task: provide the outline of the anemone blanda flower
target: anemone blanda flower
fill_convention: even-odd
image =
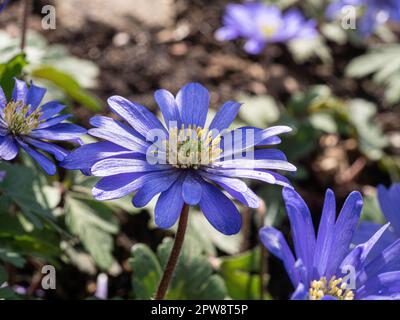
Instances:
[[[285,188],[283,194],[290,222],[295,254],[294,256],[282,234],[274,228],[266,227],[260,230],[260,239],[271,253],[282,260],[291,281],[295,289],[292,299],[330,300],[375,299],[400,299],[400,251],[400,240],[398,240],[381,251],[379,255],[369,262],[367,258],[371,250],[387,228],[388,224],[382,227],[364,243],[351,249],[350,244],[359,219],[362,207],[362,196],[357,192],[350,193],[336,221],[336,207],[334,194],[331,190],[327,191],[318,233],[316,238],[310,212],[304,200],[292,189]]]
[[[241,217],[235,205],[218,187],[220,187],[233,197],[247,206],[254,208],[259,207],[259,199],[240,178],[257,179],[268,183],[289,186],[289,182],[285,178],[270,170],[296,170],[294,166],[287,162],[285,155],[277,149],[260,149],[250,152],[254,146],[270,146],[280,143],[279,134],[291,131],[290,127],[278,126],[263,130],[250,127],[239,128],[230,132],[226,131],[238,113],[241,104],[233,101],[226,102],[220,109],[207,129],[205,125],[210,99],[208,90],[199,84],[191,83],[182,88],[175,97],[167,90],[158,90],[155,94],[155,98],[161,110],[166,126],[161,123],[149,110],[142,106],[118,96],[111,97],[108,102],[112,111],[125,120],[127,124],[102,116],[96,116],[91,119],[91,123],[95,128],[89,130],[89,135],[106,140],[82,146],[73,152],[63,161],[62,166],[68,169],[84,169],[94,175],[102,178],[93,189],[93,196],[99,200],[109,200],[119,198],[135,192],[132,203],[137,207],[144,207],[155,195],[160,194],[155,209],[155,222],[159,227],[168,228],[175,224],[185,203],[189,205],[199,205],[205,216],[216,229],[225,234],[234,234],[240,231]],[[160,133],[159,150],[155,150],[151,137],[153,133]],[[252,159],[239,157],[245,151],[251,155]],[[160,156],[163,161],[152,163],[156,156]],[[250,139],[247,133],[254,134]]]
[[[306,20],[300,11],[293,9],[283,14],[278,7],[256,2],[256,3],[249,2],[242,4],[231,4],[227,5],[223,21],[224,26],[217,30],[216,34],[216,38],[221,41],[232,40],[238,38],[245,38],[246,42],[244,46],[245,51],[251,54],[259,54],[268,43],[285,42],[295,39],[303,39],[317,37],[316,20]]]
[[[396,0],[338,0],[330,4],[327,9],[327,15],[331,20],[341,16],[342,10],[348,6],[353,6],[356,10],[357,15],[359,19],[359,24],[357,27],[361,35],[366,36],[370,35],[377,27],[389,21],[393,21],[400,22],[400,1]]]
[[[387,246],[400,238],[400,183],[396,183],[387,189],[382,185],[378,185],[378,199],[380,207],[387,222],[389,222],[390,226],[387,231],[383,235],[374,248],[373,255],[378,254]],[[382,225],[371,221],[362,221],[360,224],[353,238],[353,243],[358,244],[364,242],[383,226]]]
[[[25,82],[16,79],[14,88],[11,99],[9,102],[0,86],[0,159],[8,161],[13,159],[18,155],[20,148],[26,151],[48,174],[52,175],[56,173],[56,166],[51,160],[40,151],[53,155],[59,161],[63,160],[68,153],[67,150],[48,141],[64,141],[79,142],[79,136],[87,132],[80,126],[62,122],[72,115],[57,115],[66,107],[55,101],[49,102],[40,106],[42,100],[46,92],[46,89],[35,86],[32,82],[29,89]]]

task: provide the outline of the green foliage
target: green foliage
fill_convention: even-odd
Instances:
[[[400,45],[390,45],[385,47],[370,50],[367,54],[358,57],[352,60],[346,70],[347,76],[355,78],[362,78],[373,74],[373,81],[386,87],[386,98],[389,103],[393,104],[400,101]]]
[[[13,77],[20,77],[23,69],[27,64],[26,60],[23,54],[19,54],[4,63],[0,64],[0,85],[5,93],[7,98],[10,98],[11,96],[14,84]]]
[[[259,272],[260,268],[260,249],[255,249],[244,253],[232,256],[222,258],[222,262],[220,267],[220,271],[225,281],[228,293],[229,296],[234,299],[247,300],[260,299],[260,281],[261,281]]]
[[[186,299],[213,300],[224,299],[226,295],[226,289],[223,281],[221,277],[213,272],[212,265],[192,237],[186,236],[184,244],[169,289],[165,299],[181,300]],[[133,248],[132,254],[133,256],[130,261],[133,271],[132,281],[133,285],[133,293],[136,299],[150,299],[157,289],[161,276],[161,270],[163,270],[167,262],[173,243],[172,239],[167,239],[157,248],[157,257],[150,249],[143,245],[138,245]]]

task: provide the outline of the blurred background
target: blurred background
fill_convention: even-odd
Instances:
[[[6,68],[21,68],[23,76],[49,88],[48,100],[55,98],[66,103],[76,122],[87,127],[89,118],[97,113],[108,114],[106,99],[112,95],[121,95],[157,111],[153,95],[155,89],[164,88],[174,92],[188,82],[200,82],[212,92],[211,103],[214,110],[226,100],[234,99],[244,103],[235,126],[251,125],[262,128],[278,124],[289,125],[295,129],[293,134],[284,138],[281,147],[290,161],[298,167],[298,172],[289,177],[309,205],[318,222],[325,191],[329,187],[335,191],[340,206],[351,190],[360,190],[366,198],[363,219],[383,222],[383,217],[376,200],[376,185],[400,181],[400,24],[390,22],[380,26],[369,37],[362,37],[353,30],[344,30],[337,21],[329,21],[324,14],[329,1],[295,0],[263,1],[278,6],[283,10],[294,7],[300,9],[306,17],[318,20],[319,36],[314,39],[267,45],[260,55],[250,55],[242,49],[243,40],[221,42],[215,39],[215,31],[220,28],[228,0],[173,0],[73,0],[33,1],[26,44],[26,58],[19,55],[23,2],[12,0],[0,15],[0,82],[4,81]],[[91,200],[90,191],[94,180],[77,173],[60,171],[58,178],[50,178],[2,163],[1,170],[30,177],[30,192],[39,209],[30,214],[35,215],[43,210],[50,213],[54,222],[45,221],[40,228],[17,200],[22,211],[11,217],[3,205],[0,217],[0,259],[3,263],[9,290],[7,294],[15,298],[77,299],[94,298],[149,298],[170,242],[162,240],[174,232],[157,229],[152,221],[153,204],[142,210],[132,208],[129,198],[102,204]],[[252,187],[263,200],[263,206],[257,211],[242,208],[244,223],[242,234],[231,237],[223,236],[212,229],[196,209],[192,210],[189,235],[180,267],[168,298],[287,299],[292,289],[281,263],[259,248],[257,232],[262,225],[273,225],[290,235],[279,188],[252,181]],[[50,263],[57,268],[57,289],[44,291],[40,288],[41,266]],[[42,20],[48,12],[41,12],[46,4],[54,6],[56,14],[56,29],[43,30]],[[187,285],[190,270],[202,274],[196,280],[204,284],[201,290]]]

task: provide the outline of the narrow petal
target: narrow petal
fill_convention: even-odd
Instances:
[[[112,157],[116,157],[127,154],[132,154],[132,151],[107,141],[103,141],[101,142],[93,143],[84,145],[76,149],[69,154],[60,165],[65,168],[70,170],[79,169],[85,169],[90,168],[97,162],[104,159]]]
[[[167,170],[169,170],[171,167],[167,165],[150,165],[147,161],[139,159],[119,158],[106,158],[108,159],[101,160],[93,165],[91,169],[93,175],[101,177],[105,176],[109,176],[126,173],[145,172]]]
[[[178,93],[176,99],[180,112],[183,123],[187,125],[195,125],[204,128],[208,111],[210,99],[208,90],[201,85],[197,83],[189,83],[182,88]]]
[[[292,283],[295,288],[299,285],[299,276],[297,271],[295,267],[295,259],[282,233],[274,228],[270,227],[265,227],[260,230],[259,235],[261,241],[268,250],[271,253],[281,260],[283,263],[290,279]]]
[[[43,168],[46,173],[50,175],[54,175],[56,172],[56,167],[54,163],[49,159],[41,153],[35,150],[30,147],[25,143],[19,139],[17,141],[26,152]]]
[[[265,160],[240,159],[239,159],[230,160],[219,162],[215,162],[210,166],[214,168],[232,169],[236,168],[245,169],[266,169],[275,170],[296,171],[297,169],[295,166],[286,161],[269,159]]]
[[[399,236],[400,234],[400,215],[399,211],[400,203],[400,184],[394,184],[390,189],[386,189],[384,186],[380,185],[378,187],[378,198],[381,209],[387,220],[393,226]]]
[[[270,173],[258,170],[244,169],[221,169],[207,168],[203,168],[204,171],[210,174],[212,174],[230,177],[240,178],[244,178],[258,180],[268,183],[273,184],[277,183],[276,182],[276,180],[274,176]]]
[[[370,279],[366,282],[364,286],[357,291],[357,296],[361,298],[374,295],[377,296],[389,296],[394,295],[398,298],[400,296],[399,291],[400,293],[400,271],[395,271],[393,272],[389,272],[377,275],[377,276]]]
[[[202,182],[202,197],[200,201],[200,207],[204,214],[207,219],[210,223],[215,228],[222,233],[226,235],[232,235],[238,233],[240,230],[242,222],[241,216],[237,209],[230,199],[225,196],[219,189],[212,185],[206,182]]]
[[[38,129],[42,129],[51,127],[62,122],[67,119],[72,117],[72,115],[68,114],[67,115],[63,115],[57,116],[53,118],[47,120],[39,124]]]
[[[46,152],[51,154],[55,157],[57,161],[61,161],[65,159],[65,158],[68,154],[67,150],[54,144],[53,144],[47,142],[36,140],[25,136],[24,141],[33,146]]]
[[[327,266],[326,274],[327,278],[335,274],[340,264],[347,255],[349,253],[351,241],[359,221],[363,203],[361,194],[358,192],[352,192],[348,197],[345,202],[334,227],[334,232],[335,236],[331,246],[330,257]]]
[[[0,159],[2,159],[8,161],[14,159],[18,154],[19,149],[18,146],[15,141],[10,135],[5,135],[7,136],[0,137]]]
[[[299,283],[294,293],[292,294],[291,299],[292,300],[306,300],[307,298],[308,292],[307,288],[303,283]]]
[[[67,107],[66,106],[61,104],[56,101],[51,101],[41,106],[41,115],[39,119],[40,121],[46,120],[58,114],[63,110]]]
[[[266,42],[264,40],[258,39],[250,39],[248,40],[247,40],[244,46],[244,50],[248,53],[253,55],[257,55],[261,53],[265,47],[266,46]]]
[[[12,95],[12,99],[16,102],[21,101],[25,103],[26,98],[28,90],[27,86],[25,82],[17,79],[15,79],[15,84]]]
[[[180,116],[179,109],[174,96],[167,90],[162,89],[156,91],[154,96],[157,103],[163,115],[164,120],[168,129],[170,126],[170,122],[177,122],[177,127],[180,128],[182,121]]]
[[[114,96],[108,99],[108,103],[111,109],[118,115],[125,120],[138,132],[139,132],[145,139],[151,131],[155,129],[164,132],[167,136],[167,132],[159,120],[145,107],[139,104],[130,101],[122,97],[118,96]]]
[[[37,108],[40,104],[47,90],[44,88],[36,86],[31,82],[30,87],[27,93],[25,102],[26,104],[31,106],[31,110],[33,110]]]
[[[72,124],[68,123],[61,123],[48,128],[43,129],[39,129],[33,130],[30,134],[30,136],[37,139],[41,139],[59,141],[73,141],[80,136],[86,133],[86,129],[83,128],[77,125]]]
[[[169,171],[164,173],[165,174],[151,180],[144,184],[135,195],[133,199],[133,205],[136,207],[141,208],[147,205],[156,195],[169,189],[179,176],[181,172],[173,171]]]
[[[238,113],[241,106],[241,104],[234,101],[228,101],[219,109],[216,115],[212,121],[210,125],[210,130],[217,130],[221,132],[229,127],[232,123],[236,117]]]
[[[200,201],[202,194],[202,188],[200,184],[191,174],[187,174],[185,179],[182,185],[182,196],[185,202],[186,203],[192,206],[197,205]]]
[[[311,274],[315,249],[315,233],[310,212],[305,202],[297,192],[289,188],[284,188],[283,193],[283,197],[285,201],[286,211],[287,211],[290,222],[295,250],[297,258],[302,260],[306,269],[308,280],[311,281]]]
[[[7,99],[2,88],[0,86],[0,109],[4,109],[7,104]]]
[[[172,186],[167,190],[161,193],[156,205],[155,210],[155,223],[161,228],[167,229],[173,226],[176,222],[180,214],[184,204],[184,201],[182,195],[182,185],[183,179],[178,178]]]
[[[326,192],[323,210],[322,215],[319,226],[313,265],[314,265],[314,278],[318,279],[325,275],[326,270],[328,261],[330,254],[330,250],[334,235],[334,228],[336,217],[336,205],[335,196],[332,190],[328,189]]]

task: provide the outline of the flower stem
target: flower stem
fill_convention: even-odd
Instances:
[[[183,243],[187,226],[189,209],[189,205],[185,204],[184,205],[181,212],[177,231],[173,247],[167,264],[165,269],[156,294],[155,296],[155,300],[163,300],[167,291],[169,285],[173,275],[174,270],[176,266],[180,253]]]
[[[23,0],[23,13],[22,22],[21,47],[21,51],[24,52],[26,43],[26,40],[28,25],[29,16],[31,12],[32,8],[32,0]]]

